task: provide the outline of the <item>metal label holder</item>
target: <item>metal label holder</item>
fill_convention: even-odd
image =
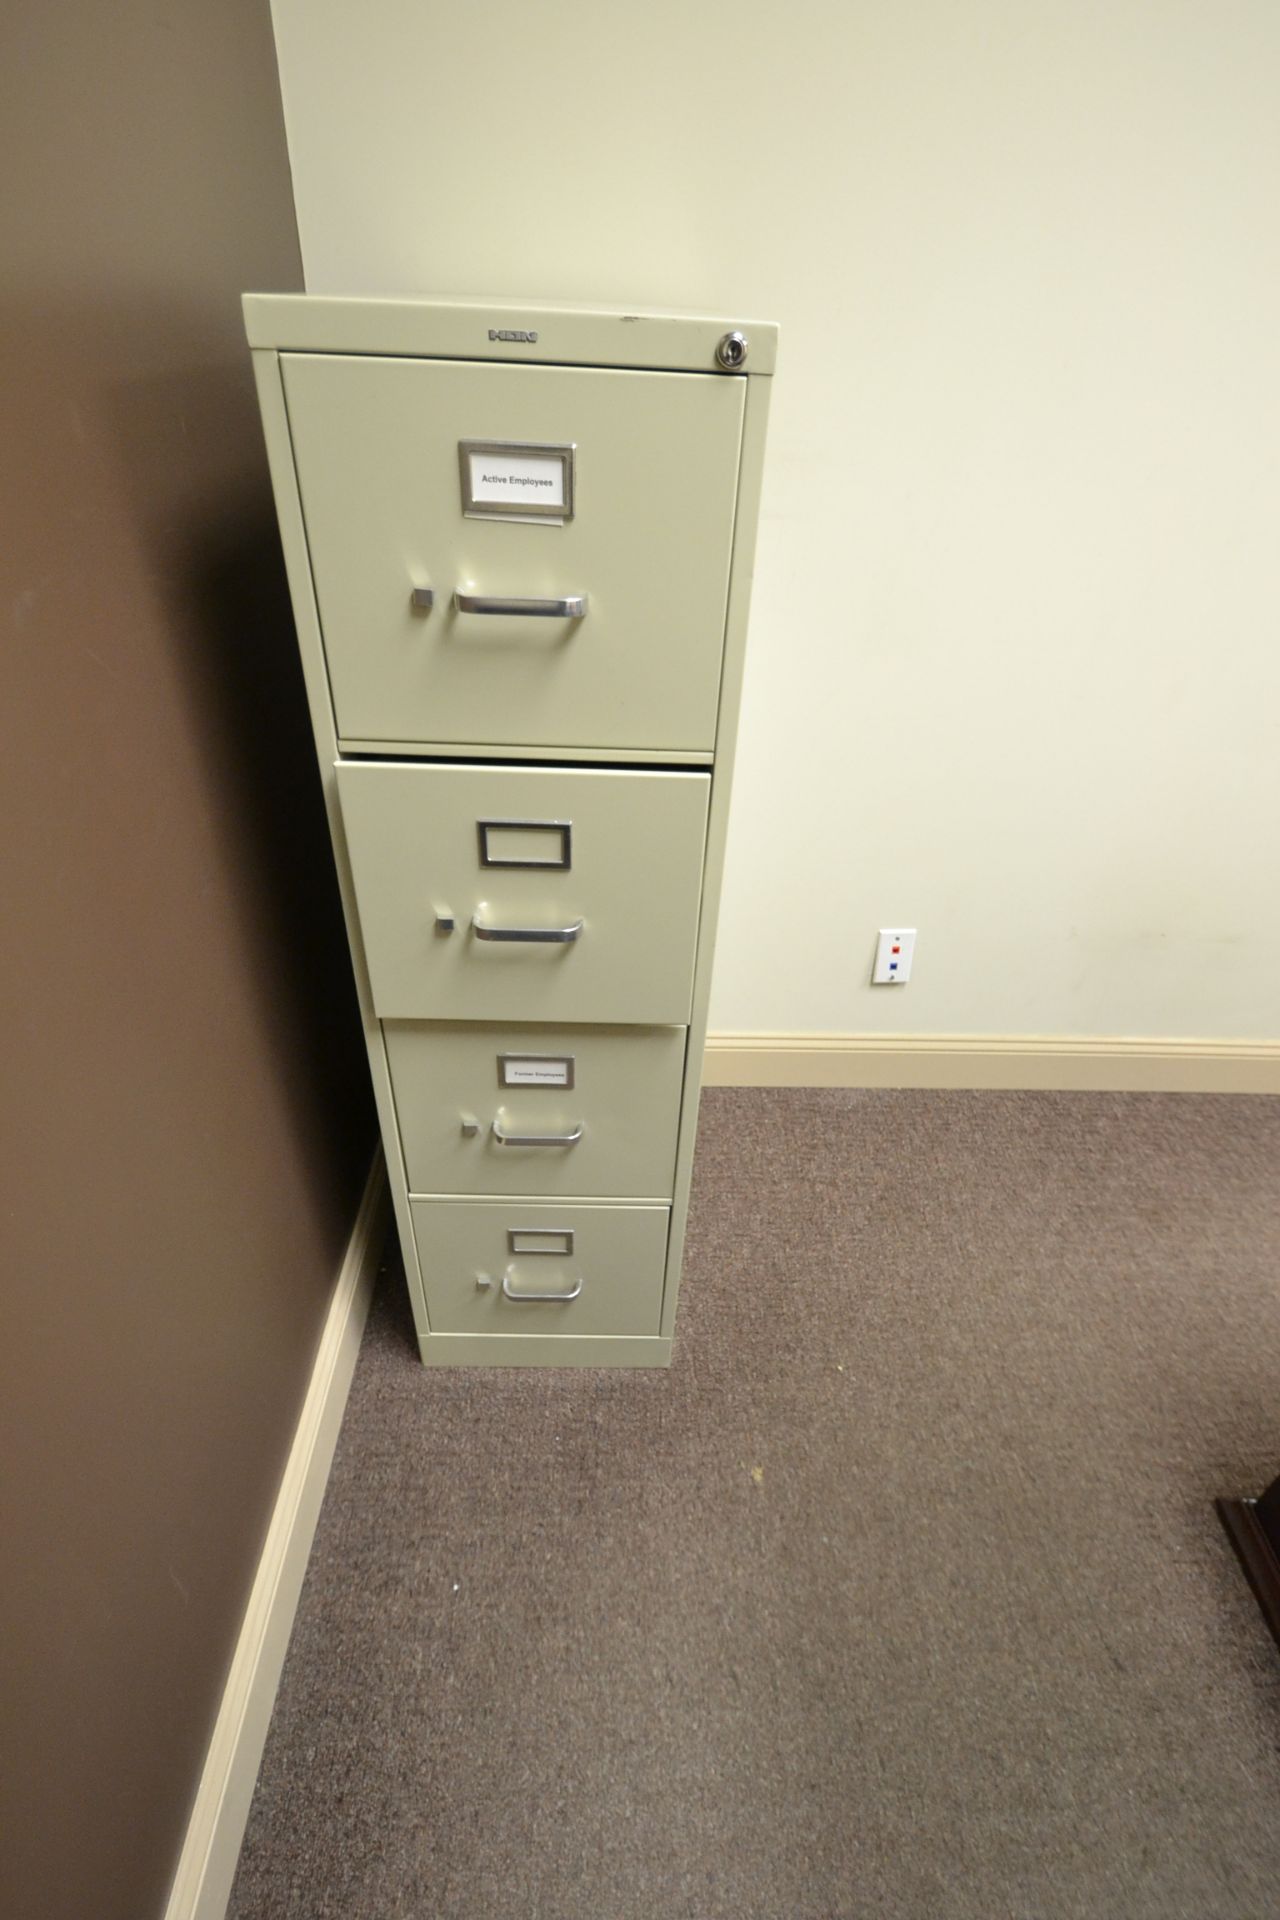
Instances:
[[[480,865],[485,868],[531,869],[565,871],[571,868],[572,846],[572,822],[559,820],[505,819],[477,820]],[[558,857],[547,858],[531,857],[499,857],[490,850],[489,834],[496,831],[555,833],[560,836],[560,852]]]
[[[528,443],[516,441],[459,440],[458,448],[463,514],[468,517],[567,522],[574,518],[574,496],[576,443]],[[478,454],[491,455],[498,459],[507,456],[518,460],[535,459],[559,461],[561,468],[561,501],[542,504],[531,490],[529,496],[505,501],[476,499],[473,489],[471,457]]]
[[[497,1057],[499,1087],[505,1089],[556,1091],[573,1090],[575,1085],[576,1055],[565,1055],[522,1053],[499,1053]],[[556,1078],[536,1079],[519,1079],[511,1077],[513,1068],[545,1066],[561,1070]]]
[[[574,1250],[575,1230],[566,1228],[556,1229],[536,1227],[521,1228],[511,1227],[507,1235],[509,1253],[513,1255],[547,1255],[563,1257],[572,1255]]]

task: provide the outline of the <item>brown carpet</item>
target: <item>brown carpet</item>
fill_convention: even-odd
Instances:
[[[831,1915],[909,1920],[1273,1920],[1280,1911],[1280,1661],[1210,1507],[1216,1492],[1257,1491],[1280,1466],[1280,1101],[1208,1097],[718,1090],[705,1096],[676,1363],[670,1373],[427,1372],[417,1363],[398,1273],[383,1286],[360,1361],[229,1910],[234,1919],[827,1920]]]

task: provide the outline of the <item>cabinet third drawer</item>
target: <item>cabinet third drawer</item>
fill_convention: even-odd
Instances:
[[[487,1194],[669,1199],[671,1195],[686,1035],[684,1028],[512,1026],[385,1022],[384,1032],[410,1191],[422,1194]]]

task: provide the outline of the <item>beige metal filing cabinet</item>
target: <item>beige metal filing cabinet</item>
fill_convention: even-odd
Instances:
[[[423,1359],[431,1364],[662,1365],[670,1358],[686,1214],[776,328],[762,323],[481,303],[246,295],[245,312],[395,1208]]]

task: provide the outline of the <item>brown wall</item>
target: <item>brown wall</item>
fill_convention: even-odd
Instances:
[[[297,287],[300,270],[267,0],[74,0],[62,6],[10,0],[0,38],[3,240],[0,788],[3,1181],[0,1361],[0,1662],[3,1666],[0,1906],[6,1920],[144,1920],[162,1910],[237,1629],[374,1137],[373,1119],[238,307],[241,289]]]

